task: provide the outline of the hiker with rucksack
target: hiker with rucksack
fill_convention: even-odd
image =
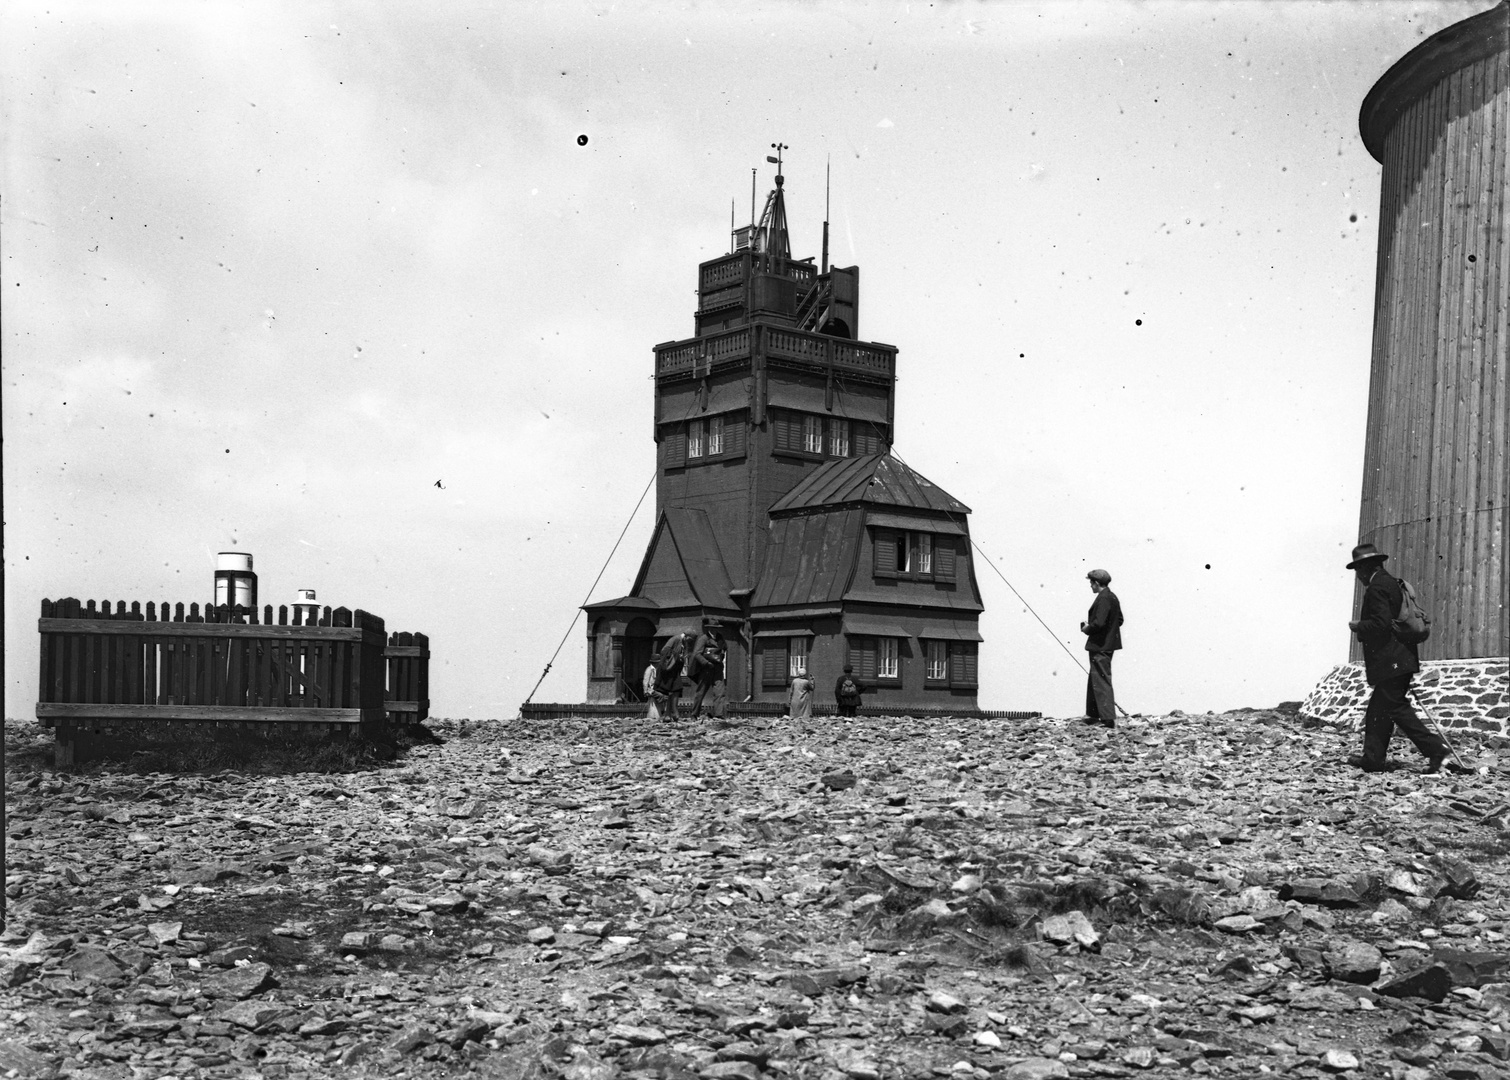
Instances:
[[[853,674],[852,665],[845,665],[842,673],[835,683],[835,697],[840,717],[857,717],[857,710],[861,703],[863,688]]]
[[[1443,738],[1425,727],[1407,699],[1412,679],[1420,669],[1417,645],[1429,635],[1429,621],[1416,603],[1412,588],[1383,569],[1388,555],[1378,552],[1373,544],[1356,545],[1347,568],[1353,570],[1364,591],[1358,619],[1348,624],[1363,647],[1366,680],[1373,689],[1364,716],[1364,741],[1362,758],[1355,760],[1365,772],[1383,772],[1400,767],[1387,759],[1388,747],[1397,726],[1428,760],[1427,773],[1441,773],[1449,750]]]

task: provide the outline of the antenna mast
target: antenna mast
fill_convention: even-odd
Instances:
[[[826,275],[828,271],[829,223],[830,202],[829,198],[830,184],[831,156],[826,160],[825,181],[825,216],[823,224],[822,243],[822,251],[820,275]]]

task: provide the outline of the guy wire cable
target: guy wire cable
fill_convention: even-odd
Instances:
[[[1043,620],[1032,606],[1003,574],[989,556],[971,536],[970,541],[972,547],[987,563],[1045,630],[1082,672],[1088,674],[1084,666],[1075,655]],[[884,435],[873,420],[851,417],[840,409],[840,416],[845,419],[856,420],[868,424],[878,436]],[[895,450],[894,446],[888,446],[886,451],[900,463],[910,468],[904,458]],[[834,380],[838,388],[835,396],[844,393],[842,376],[835,375]],[[1131,715],[1118,703],[1117,708],[1126,718]],[[952,517],[956,516],[951,512],[946,511]]]
[[[630,514],[613,547],[589,589],[583,605],[587,603],[611,560],[649,491],[660,474],[660,467],[658,461],[650,479]],[[529,695],[520,706],[521,716],[523,707],[531,703],[534,694],[550,671],[559,652],[568,639],[582,610],[580,605],[562,638]],[[697,400],[695,395],[693,404],[676,424],[683,424],[690,417]]]

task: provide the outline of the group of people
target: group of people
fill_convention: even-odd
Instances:
[[[1365,712],[1363,754],[1352,761],[1366,772],[1384,772],[1399,767],[1386,756],[1397,727],[1427,759],[1427,773],[1465,771],[1462,766],[1448,761],[1450,750],[1443,736],[1424,725],[1409,701],[1411,682],[1420,669],[1417,642],[1403,637],[1399,623],[1404,603],[1403,583],[1383,568],[1389,556],[1367,543],[1356,546],[1346,569],[1353,570],[1364,590],[1358,618],[1348,623],[1363,649],[1366,681],[1372,689]],[[1086,639],[1089,667],[1084,721],[1114,728],[1116,711],[1111,676],[1112,653],[1122,647],[1120,628],[1124,621],[1120,601],[1109,588],[1111,577],[1105,570],[1095,569],[1086,574],[1096,598],[1080,628]]]
[[[840,717],[854,718],[861,704],[864,688],[854,674],[852,665],[846,664],[841,675],[835,680],[834,695]],[[812,699],[816,684],[804,667],[791,677],[789,711],[790,718],[800,720],[810,719],[812,715]]]
[[[679,719],[680,682],[684,676],[696,686],[690,717],[698,718],[706,700],[710,716],[721,717],[725,715],[727,700],[725,676],[726,642],[716,623],[705,622],[701,634],[695,635],[685,631],[672,636],[662,648],[653,654],[643,676],[643,692],[649,704],[648,718],[653,719]]]
[[[1362,645],[1367,682],[1373,689],[1365,712],[1363,754],[1355,762],[1370,773],[1394,768],[1387,758],[1388,747],[1397,726],[1427,758],[1429,774],[1444,769],[1449,750],[1442,736],[1424,726],[1409,702],[1410,683],[1420,667],[1416,643],[1402,639],[1396,627],[1404,601],[1401,583],[1383,568],[1388,557],[1369,543],[1355,547],[1348,566],[1364,589],[1359,618],[1348,624]],[[654,655],[644,673],[644,689],[651,718],[678,718],[679,685],[683,675],[696,686],[690,716],[698,718],[707,699],[711,716],[723,717],[726,707],[725,673],[726,643],[716,624],[706,621],[701,634],[679,633]],[[1089,663],[1084,722],[1115,728],[1117,708],[1112,682],[1112,655],[1123,647],[1120,630],[1124,620],[1120,600],[1110,588],[1111,576],[1105,569],[1094,569],[1086,575],[1095,598],[1081,627]],[[815,682],[803,667],[791,676],[789,712],[793,719],[811,719]],[[834,695],[841,716],[855,717],[865,691],[848,664],[835,682]]]
[[[706,621],[699,635],[683,632],[671,636],[662,648],[653,653],[643,675],[642,687],[650,719],[680,719],[680,688],[683,677],[695,686],[689,719],[700,717],[706,702],[709,716],[724,717],[727,705],[725,662],[727,657],[726,642],[716,622]],[[851,665],[846,665],[835,684],[835,698],[841,716],[854,717],[862,702],[863,687],[855,676]],[[804,668],[792,676],[790,686],[790,715],[795,719],[811,719],[813,694],[816,684]]]

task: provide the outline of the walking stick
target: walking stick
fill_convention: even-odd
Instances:
[[[1457,766],[1466,773],[1470,773],[1474,770],[1469,768],[1446,737],[1444,732],[1431,713],[1425,707],[1413,688],[1409,692],[1414,703],[1426,717],[1432,728],[1447,748]]]

